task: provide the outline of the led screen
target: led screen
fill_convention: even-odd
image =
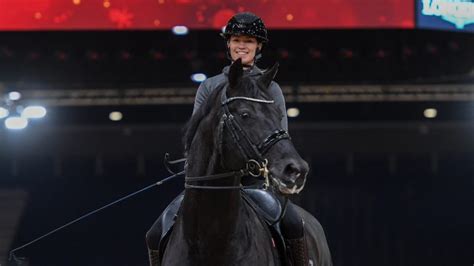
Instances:
[[[101,30],[124,29],[168,29],[177,25],[183,25],[189,28],[203,29],[222,28],[230,17],[235,13],[241,11],[251,11],[261,16],[269,28],[280,28],[285,29],[304,28],[414,28],[414,7],[413,0],[0,0],[0,30],[86,30],[90,29]]]
[[[423,28],[468,31],[474,32],[474,0],[417,0],[417,13],[418,27]]]

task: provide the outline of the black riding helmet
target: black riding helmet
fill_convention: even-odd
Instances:
[[[225,30],[221,35],[227,40],[233,35],[246,35],[254,37],[260,42],[264,43],[268,42],[267,30],[261,18],[250,12],[243,12],[235,15],[229,20],[225,28]]]

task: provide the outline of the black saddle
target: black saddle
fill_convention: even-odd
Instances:
[[[284,239],[281,233],[279,222],[284,214],[284,209],[279,199],[272,193],[265,190],[257,189],[244,189],[242,195],[244,200],[268,226],[277,247],[280,252],[283,261],[287,261],[285,244]],[[184,192],[183,192],[173,200],[163,212],[160,217],[162,230],[161,233],[161,237],[159,245],[159,250],[160,258],[162,258],[172,229],[184,196]]]

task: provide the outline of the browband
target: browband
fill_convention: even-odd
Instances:
[[[274,103],[274,100],[270,100],[260,99],[253,98],[241,96],[235,96],[237,97],[233,97],[229,98],[222,102],[222,105],[225,105],[233,101],[238,100],[243,100],[255,102],[259,103],[272,104]]]

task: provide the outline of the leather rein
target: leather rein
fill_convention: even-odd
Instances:
[[[235,186],[212,186],[189,184],[194,182],[215,180],[232,177],[237,177],[250,176],[264,181],[263,185],[263,189],[267,189],[270,185],[268,165],[268,160],[263,157],[277,142],[286,139],[290,139],[288,132],[283,129],[276,130],[272,133],[259,144],[253,143],[246,132],[241,126],[230,111],[228,105],[235,101],[248,101],[263,104],[274,104],[273,100],[260,99],[240,96],[228,98],[226,96],[226,88],[224,88],[221,97],[221,106],[224,110],[218,126],[218,132],[219,144],[218,151],[221,156],[221,165],[224,166],[222,153],[223,137],[223,132],[226,127],[229,131],[233,141],[236,145],[239,151],[246,161],[245,167],[239,170],[218,174],[194,177],[185,177],[185,188],[218,190],[227,189],[256,188],[261,188],[261,185],[245,186],[241,185]]]

